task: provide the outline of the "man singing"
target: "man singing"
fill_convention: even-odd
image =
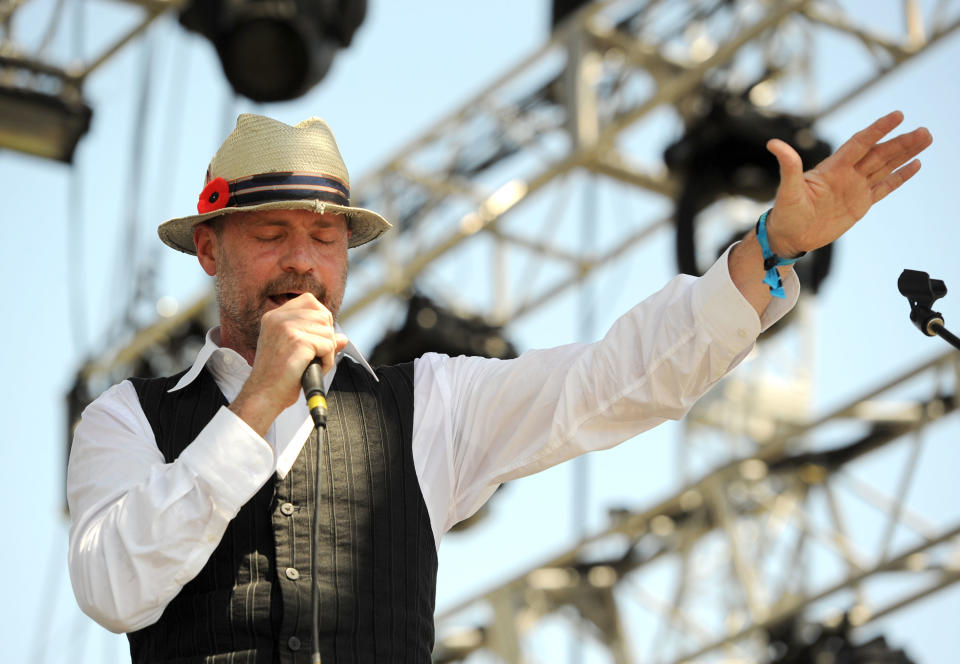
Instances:
[[[508,361],[427,354],[410,364],[372,369],[335,323],[346,285],[348,249],[374,240],[391,227],[379,214],[350,205],[349,178],[330,128],[315,117],[292,127],[265,117],[244,114],[209,164],[196,215],[167,221],[158,228],[163,243],[197,258],[205,273],[215,277],[220,319],[190,368],[170,378],[125,380],[109,389],[86,409],[75,433],[66,483],[72,519],[68,564],[80,608],[109,630],[128,633],[134,663],[307,663],[311,647],[311,587],[319,584],[319,648],[324,662],[430,662],[438,546],[444,532],[479,509],[502,482],[533,473],[589,451],[609,448],[667,419],[676,419],[745,357],[761,333],[796,302],[799,286],[790,264],[793,258],[832,242],[921,168],[915,156],[933,140],[923,127],[880,143],[903,119],[898,111],[875,121],[808,173],[793,148],[776,139],[767,145],[780,164],[781,180],[773,208],[700,279],[682,275],[620,317],[600,342],[533,351]],[[315,505],[314,476],[319,446],[300,386],[304,370],[315,357],[321,361],[330,410],[322,451],[322,500]],[[311,521],[318,510],[320,567],[311,566]]]

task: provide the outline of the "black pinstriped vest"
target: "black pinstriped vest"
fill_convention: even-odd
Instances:
[[[320,547],[320,650],[324,664],[362,662],[429,662],[434,638],[433,616],[437,566],[435,543],[414,467],[411,448],[413,401],[412,364],[377,369],[378,383],[354,361],[342,360],[328,396],[329,414],[324,450]],[[317,442],[314,432],[283,481],[274,475],[234,518],[204,568],[172,600],[157,623],[128,635],[133,663],[202,664],[297,664],[310,662],[311,527]],[[173,462],[226,401],[205,369],[188,387],[170,393],[180,376],[153,380],[131,379],[167,462]]]

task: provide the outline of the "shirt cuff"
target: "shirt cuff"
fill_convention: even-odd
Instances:
[[[755,341],[758,336],[788,313],[796,304],[799,294],[799,281],[794,270],[789,270],[783,280],[786,298],[773,298],[760,317],[733,282],[729,272],[728,258],[734,244],[727,250],[695,284],[693,295],[693,306],[699,321],[707,327],[713,337],[736,351],[742,350]]]
[[[799,298],[800,286],[798,277],[795,270],[791,269],[786,272],[782,279],[785,296],[784,298],[779,298],[773,297],[760,318],[761,322],[761,332],[766,330],[786,315],[796,304]]]
[[[179,459],[188,469],[208,484],[219,508],[229,514],[232,519],[240,509],[264,484],[274,471],[275,464],[274,453],[270,445],[237,415],[223,406],[186,449],[180,454]]]
[[[694,285],[692,298],[693,310],[698,323],[704,325],[712,338],[725,345],[735,354],[747,349],[761,333],[761,322],[754,309],[738,290],[729,273],[728,258],[732,245],[708,270]]]

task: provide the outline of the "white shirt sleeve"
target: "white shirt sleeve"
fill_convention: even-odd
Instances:
[[[587,451],[608,448],[668,418],[680,418],[696,399],[746,355],[760,331],[779,319],[796,301],[798,287],[795,275],[786,279],[787,300],[774,302],[760,319],[731,283],[724,256],[702,279],[680,276],[617,321],[602,341],[531,352],[512,362],[427,354],[415,364],[413,457],[437,543],[445,531],[480,508],[501,482],[540,470]],[[67,476],[67,497],[72,519],[68,554],[71,579],[77,600],[84,612],[112,632],[132,631],[156,622],[171,599],[203,568],[234,517],[276,470],[275,450],[227,408],[222,408],[174,463],[165,464],[132,384],[125,380],[104,393],[86,409],[74,435]]]
[[[74,435],[67,473],[67,497],[72,519],[69,541],[69,569],[75,595],[82,610],[106,628],[117,633],[137,630],[158,620],[169,601],[203,568],[232,518],[269,478],[274,469],[274,450],[228,408],[222,408],[174,463],[166,464],[131,382],[125,381],[105,392],[86,409]]]
[[[618,319],[602,340],[592,344],[574,344],[546,350],[534,350],[508,361],[426,354],[415,363],[414,457],[437,543],[444,532],[479,509],[502,482],[528,475],[589,451],[609,448],[668,419],[681,419],[699,397],[740,362],[752,348],[759,333],[785,314],[796,302],[800,286],[792,272],[786,280],[787,299],[773,301],[761,320],[736,288],[729,276],[726,253],[701,279],[681,275]]]

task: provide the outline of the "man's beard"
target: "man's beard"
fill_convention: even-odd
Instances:
[[[309,292],[330,311],[335,320],[342,302],[342,292],[331,296],[325,284],[319,282],[310,275],[290,273],[286,273],[266,283],[254,297],[237,291],[235,281],[231,279],[233,272],[232,265],[223,262],[221,256],[220,267],[215,278],[216,292],[221,318],[221,324],[228,323],[230,327],[247,348],[256,351],[262,318],[270,301],[269,295],[290,292]],[[341,283],[345,283],[346,271],[345,268]]]

